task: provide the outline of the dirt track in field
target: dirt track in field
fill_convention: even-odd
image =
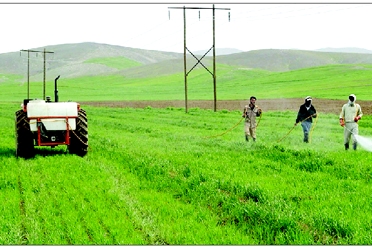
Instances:
[[[168,107],[185,108],[185,100],[176,100],[174,101],[114,101],[80,102],[82,106],[86,105],[108,107],[121,107],[144,108],[150,106],[153,108],[166,108]],[[298,111],[300,105],[304,103],[304,99],[272,99],[268,100],[262,99],[263,100],[257,99],[256,104],[264,111]],[[326,113],[339,114],[343,104],[347,103],[347,100],[333,100],[313,99],[313,104],[318,113]],[[218,100],[216,104],[217,110],[227,109],[228,110],[243,110],[244,106],[248,104],[248,100]],[[194,100],[188,100],[187,105],[188,109],[193,108],[209,109],[214,110],[214,101]],[[357,103],[361,105],[362,110],[365,115],[369,115],[372,114],[372,101],[357,101]]]

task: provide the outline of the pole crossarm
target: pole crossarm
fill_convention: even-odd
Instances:
[[[199,59],[187,48],[186,48],[189,53],[198,61],[187,73],[187,75],[199,64],[201,64],[212,76],[215,75],[211,72],[210,71],[201,61],[209,52],[214,47],[212,47]]]
[[[51,51],[45,51],[31,50],[26,50],[23,49],[19,51],[30,52],[34,52],[49,53],[55,53]]]
[[[170,9],[207,9],[222,10],[230,10],[230,8],[216,8],[200,7],[167,7]]]

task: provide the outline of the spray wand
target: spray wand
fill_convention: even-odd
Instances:
[[[209,138],[221,136],[229,132],[238,126],[244,118],[243,116],[239,121],[238,123],[237,123],[233,126],[224,132],[223,133],[211,136],[205,137],[203,138]],[[261,111],[258,122],[257,123],[256,128],[257,128],[261,120],[262,116],[262,112]]]
[[[297,125],[299,123],[301,123],[310,118],[314,115],[317,115],[316,119],[316,121],[318,117],[317,113],[315,113],[309,116],[303,120],[294,124],[294,125],[286,135],[277,141],[278,143],[280,142],[286,137],[290,134]]]

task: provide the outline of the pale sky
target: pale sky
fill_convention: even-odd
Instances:
[[[316,3],[286,2],[288,3],[243,2],[232,3],[203,1],[199,2],[168,2],[156,3],[149,1],[145,3],[131,3],[113,0],[108,5],[104,2],[78,1],[82,4],[72,1],[58,1],[62,3],[39,1],[30,3],[26,1],[17,4],[0,2],[0,53],[16,52],[22,49],[30,49],[39,47],[69,43],[92,42],[109,44],[135,48],[183,53],[184,41],[184,28],[183,9],[169,9],[169,7],[198,7],[210,9],[186,9],[186,46],[191,51],[210,49],[213,44],[213,28],[212,7],[215,2],[215,42],[216,48],[233,48],[245,51],[261,49],[295,49],[312,50],[329,47],[335,48],[354,47],[372,50],[372,37],[371,33],[372,17],[372,2],[355,4],[338,2]],[[218,8],[226,8],[231,10],[218,10]]]

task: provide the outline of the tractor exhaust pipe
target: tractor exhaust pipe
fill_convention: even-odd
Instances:
[[[57,81],[60,77],[60,75],[57,75],[59,76],[55,78],[55,91],[54,89],[55,97],[55,102],[58,102],[58,92],[57,85]]]

